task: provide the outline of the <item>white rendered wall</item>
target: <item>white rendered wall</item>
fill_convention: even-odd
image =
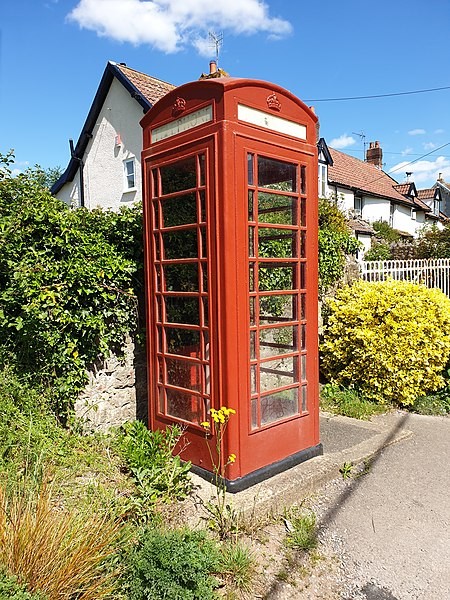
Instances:
[[[113,79],[111,86],[92,132],[93,136],[89,143],[84,156],[84,176],[85,206],[90,209],[98,208],[118,210],[121,206],[129,205],[142,200],[142,193],[140,159],[142,147],[142,131],[139,122],[143,115],[143,109],[116,79]],[[73,182],[67,182],[56,196],[71,205],[80,206],[78,172]],[[125,189],[124,168],[123,160],[135,158],[135,188],[129,191]],[[116,137],[119,133],[121,138],[121,144],[116,146]]]
[[[363,201],[362,218],[366,221],[370,223],[374,223],[376,221],[384,221],[389,223],[390,213],[390,201],[379,198],[376,198],[364,196]]]
[[[416,230],[418,227],[417,222],[411,218],[411,208],[407,206],[395,205],[395,209],[393,217],[393,227],[401,231],[406,232],[412,235],[416,235]]]

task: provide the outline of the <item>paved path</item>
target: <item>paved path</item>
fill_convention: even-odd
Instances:
[[[360,477],[327,485],[321,502],[324,540],[333,543],[343,563],[343,571],[347,584],[341,598],[363,598],[369,600],[450,600],[450,418],[422,416],[399,412],[381,416],[388,429],[405,428],[414,433],[410,438],[383,449],[373,460],[369,473]]]

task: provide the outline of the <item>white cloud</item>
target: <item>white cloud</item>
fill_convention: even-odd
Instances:
[[[213,55],[213,49],[208,45],[207,34],[210,30],[225,30],[235,34],[252,34],[264,31],[271,38],[279,38],[291,34],[292,25],[286,20],[270,16],[268,6],[260,0],[217,0],[213,3],[209,0],[80,0],[76,7],[67,16],[68,20],[75,22],[82,28],[93,30],[100,36],[109,37],[118,41],[136,44],[148,44],[166,53],[175,52],[187,44],[192,44],[202,55],[208,51],[209,56]]]
[[[417,184],[421,184],[425,183],[430,185],[437,180],[439,173],[443,173],[444,179],[450,175],[450,160],[443,156],[439,156],[433,161],[425,160],[421,160],[412,164],[404,161],[394,166],[389,172],[393,174],[395,178],[400,178],[407,171],[413,172],[412,180]]]
[[[436,134],[441,134],[445,132],[445,130],[443,129],[437,129],[433,132]]]
[[[408,147],[401,151],[401,155],[405,156],[411,154],[413,152],[413,148],[409,147]]]
[[[427,132],[423,129],[417,128],[419,129],[415,129],[408,131],[408,134],[412,136],[418,135],[422,135],[426,133]]]
[[[343,134],[337,138],[332,139],[329,144],[330,147],[337,149],[343,149],[348,147],[356,143],[356,140],[351,136],[346,135],[348,134]]]
[[[428,143],[423,143],[423,148],[427,151],[428,151],[432,150],[436,148],[436,146],[435,144],[431,142],[426,142]]]

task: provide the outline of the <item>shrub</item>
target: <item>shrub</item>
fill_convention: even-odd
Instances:
[[[220,554],[217,544],[207,537],[205,532],[186,529],[168,531],[147,529],[143,532],[137,546],[128,556],[126,585],[129,599],[134,600],[211,600],[218,598],[214,590],[220,585],[214,574],[220,570]]]
[[[380,282],[365,282],[360,280],[353,285],[339,290],[335,298],[328,303],[321,350],[323,374],[332,382],[347,387],[355,387],[368,399],[383,403],[395,402],[409,406],[418,397],[440,388],[444,383],[442,372],[450,357],[450,300],[440,291],[412,283],[391,280]]]
[[[7,492],[4,487],[0,487],[0,567],[17,577],[20,582],[26,585],[28,591],[34,594],[40,592],[49,600],[62,600],[68,598],[79,598],[85,600],[97,600],[108,597],[116,584],[116,574],[112,567],[112,561],[116,554],[121,537],[121,525],[105,517],[99,518],[96,514],[87,515],[77,510],[67,511],[53,501],[50,488],[44,483],[36,493],[28,491],[26,487]]]
[[[16,577],[10,576],[0,571],[0,600],[46,600],[44,596],[39,593],[33,594],[28,592],[25,585],[19,583]]]
[[[320,406],[322,410],[349,417],[359,419],[370,419],[371,416],[384,412],[385,408],[374,402],[366,399],[356,390],[343,387],[328,383],[322,386],[320,392]]]
[[[53,408],[61,417],[65,417],[73,401],[86,383],[86,368],[98,359],[108,355],[113,348],[122,344],[127,334],[134,331],[136,323],[136,278],[142,262],[135,239],[140,228],[141,216],[139,209],[126,209],[119,213],[95,211],[91,213],[85,209],[72,210],[42,186],[42,173],[31,170],[13,178],[8,166],[13,157],[0,155],[0,362],[16,365],[18,372],[32,374],[34,381],[50,388]]]

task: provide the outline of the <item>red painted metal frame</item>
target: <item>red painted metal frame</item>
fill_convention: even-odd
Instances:
[[[142,155],[144,190],[144,213],[149,365],[149,425],[153,430],[179,421],[158,411],[158,359],[165,354],[158,350],[154,333],[157,327],[156,297],[162,293],[156,289],[153,274],[158,261],[153,243],[154,217],[151,209],[152,195],[151,189],[152,171],[170,162],[201,153],[205,153],[207,178],[205,187],[207,208],[208,272],[210,399],[212,407],[229,406],[237,411],[229,421],[223,454],[235,453],[238,459],[227,468],[227,478],[232,481],[319,444],[318,419],[317,278],[317,181],[316,115],[298,99],[280,87],[264,82],[241,79],[221,78],[190,83],[176,89],[161,100],[143,118],[144,149]],[[307,385],[307,409],[279,421],[252,428],[249,364],[264,364],[250,359],[249,332],[268,329],[269,325],[256,324],[250,328],[249,299],[249,270],[247,153],[297,165],[298,177],[304,168],[306,188],[290,195],[305,203],[306,223],[289,226],[277,225],[276,229],[303,232],[306,238],[304,256],[300,257],[300,239],[296,240],[298,257],[287,259],[263,259],[264,263],[293,263],[299,282],[300,264],[304,264],[304,289],[284,290],[280,295],[305,294],[304,318],[294,321],[306,326],[306,349],[285,353],[294,356],[306,356],[306,374],[302,374],[299,386]],[[238,104],[306,126],[306,140],[238,120]],[[212,106],[212,120],[152,144],[152,130],[210,105]],[[199,425],[182,421],[189,443],[181,455],[201,468],[212,470],[203,430]],[[255,291],[253,297],[258,298],[262,292]],[[203,357],[198,364],[207,364]],[[259,223],[250,222],[256,229]]]

